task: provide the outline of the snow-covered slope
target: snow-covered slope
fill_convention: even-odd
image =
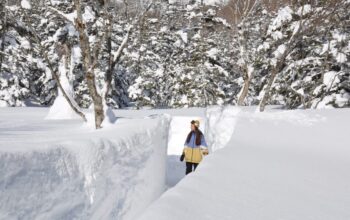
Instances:
[[[115,125],[111,125],[101,131],[95,131],[81,124],[81,120],[63,120],[53,121],[43,120],[48,110],[44,108],[2,108],[0,114],[0,219],[129,219],[133,219],[150,203],[158,197],[165,189],[166,146],[169,120],[168,116],[158,116],[134,119],[119,118]]]
[[[264,113],[255,113],[253,109],[242,108],[242,111],[231,109],[239,114],[235,116],[237,121],[232,125],[222,118],[221,122],[228,126],[235,126],[232,136],[227,145],[211,154],[199,165],[198,170],[185,178],[174,187],[161,196],[154,204],[150,206],[140,219],[145,220],[163,220],[218,219],[222,220],[243,219],[256,220],[260,219],[311,220],[327,220],[332,219],[343,220],[350,219],[350,175],[349,171],[350,163],[349,133],[350,115],[350,110],[309,110],[305,111],[297,110],[292,111],[270,110]],[[225,115],[210,114],[219,118]],[[207,120],[216,121],[212,118]]]

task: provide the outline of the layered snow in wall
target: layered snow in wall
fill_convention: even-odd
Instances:
[[[47,108],[2,108],[0,114],[0,219],[120,219],[124,220],[133,219],[165,190],[166,147],[169,117],[161,116],[133,119],[119,118],[114,125],[99,131],[92,130],[82,125],[81,120],[64,120],[48,121],[43,119],[47,113]]]
[[[241,109],[231,106],[227,107],[219,106],[215,106],[207,109],[206,112],[206,133],[208,145],[211,152],[213,152],[226,146],[226,145],[230,140],[232,136],[235,129],[236,123],[238,119],[238,115]]]
[[[165,193],[143,213],[139,219],[144,220],[170,220],[215,219],[226,220],[239,219],[254,220],[258,219],[315,220],[326,220],[330,219],[345,220],[350,219],[350,176],[349,172],[350,160],[349,135],[350,113],[349,109],[337,110],[296,110],[292,111],[272,110],[263,113],[255,112],[250,107],[239,110],[232,109],[232,115],[238,111],[237,117],[233,134],[226,146],[216,151],[204,159],[195,172],[190,174],[176,185]],[[209,116],[208,121],[217,121]],[[212,136],[216,136],[214,128]],[[217,118],[218,114],[212,114]]]

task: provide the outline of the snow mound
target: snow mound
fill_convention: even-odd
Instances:
[[[34,109],[32,115],[28,110],[26,115],[13,113],[16,109],[6,112],[4,108],[1,113],[8,117],[0,122],[0,158],[0,219],[120,219],[124,220],[133,219],[141,212],[165,190],[166,149],[169,121],[168,117],[161,116],[150,118],[128,119],[121,119],[114,125],[102,130],[92,131],[83,127],[80,120],[59,121],[47,121],[40,119],[46,112],[42,109]],[[17,110],[23,112],[22,108]]]
[[[223,148],[206,157],[196,170],[181,181],[176,186],[165,193],[143,213],[139,220],[159,219],[176,220],[188,220],[195,219],[210,220],[214,219],[227,220],[237,219],[256,220],[284,219],[293,220],[301,219],[306,220],[325,220],[332,219],[345,220],[350,218],[350,190],[349,186],[350,178],[348,167],[350,167],[350,151],[348,144],[349,109],[339,110],[322,110],[290,111],[272,110],[263,114],[256,113],[251,109],[244,108],[238,115],[234,133],[228,144]],[[307,124],[302,120],[306,118]],[[275,118],[272,113],[277,113]]]
[[[53,104],[50,108],[48,115],[46,117],[47,120],[73,119],[77,119],[80,118],[78,114],[73,110],[63,95],[58,95],[60,96],[57,96]]]

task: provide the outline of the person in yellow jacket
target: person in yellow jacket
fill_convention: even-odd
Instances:
[[[203,155],[207,155],[208,153],[208,147],[203,134],[199,129],[200,123],[198,120],[192,120],[191,123],[191,130],[187,137],[185,141],[183,153],[179,160],[183,161],[185,158],[186,164],[186,175],[191,172],[195,170],[198,165],[201,161],[203,157]]]

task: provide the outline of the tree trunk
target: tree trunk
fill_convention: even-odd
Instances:
[[[265,109],[266,104],[270,97],[270,91],[273,83],[278,72],[278,69],[276,68],[274,68],[268,82],[267,86],[266,86],[264,95],[261,101],[260,100],[259,108],[260,112],[263,112]]]
[[[83,61],[83,65],[85,72],[86,70],[85,76],[87,84],[94,106],[95,124],[96,129],[102,128],[102,123],[104,119],[104,115],[103,104],[102,96],[98,93],[95,80],[94,69],[97,62],[97,57],[94,57],[94,60],[92,60],[89,42],[88,36],[86,34],[86,28],[82,18],[81,7],[80,0],[74,0],[74,4],[77,12],[77,17],[75,21],[75,26],[79,34],[79,40],[81,48]]]
[[[96,85],[95,82],[95,76],[93,72],[92,71],[88,71],[86,74],[87,85],[92,99],[93,100],[95,117],[95,125],[96,129],[102,128],[102,123],[104,119],[103,101],[101,96],[97,91]]]
[[[242,88],[240,94],[238,101],[238,105],[242,106],[244,103],[244,101],[248,93],[250,82],[251,78],[248,73],[248,69],[246,66],[243,73],[243,77],[244,83]]]

